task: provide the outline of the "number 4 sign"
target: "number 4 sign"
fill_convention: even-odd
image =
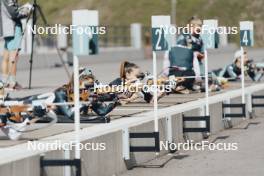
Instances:
[[[240,24],[240,42],[241,46],[252,46],[254,45],[253,32],[253,22],[251,21],[241,21]]]
[[[167,35],[170,35],[165,33],[167,32],[171,24],[170,23],[170,16],[152,16],[152,45],[153,51],[161,51],[168,50],[169,48],[169,43],[167,40]],[[168,29],[165,29],[166,28]]]

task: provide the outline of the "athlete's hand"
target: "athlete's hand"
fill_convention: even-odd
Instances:
[[[204,59],[204,54],[203,54],[199,52],[197,52],[197,58],[200,60]]]

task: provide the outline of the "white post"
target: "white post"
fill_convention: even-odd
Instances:
[[[74,68],[74,113],[75,131],[75,141],[76,145],[75,150],[75,157],[76,159],[80,159],[80,103],[79,86],[79,61],[77,56],[74,56],[73,62]]]
[[[65,166],[64,169],[64,176],[71,176],[71,167],[69,166]],[[68,149],[64,150],[64,159],[70,159],[70,151],[71,150]]]
[[[218,21],[213,19],[209,19],[211,20],[203,20],[203,25],[202,27],[205,32],[201,36],[203,40],[205,49],[204,53],[204,57],[205,79],[205,104],[206,102],[205,111],[205,115],[208,116],[209,116],[209,88],[208,81],[209,83],[208,74],[208,56],[207,49],[210,48],[215,48],[215,32],[217,32],[218,25]],[[211,33],[212,28],[214,31],[214,33]]]
[[[172,143],[172,137],[173,139],[172,134],[172,118],[170,115],[166,117],[166,131],[167,129],[166,134],[166,141],[170,143]]]
[[[254,25],[252,21],[241,21],[240,24],[240,35],[241,53],[241,87],[242,93],[241,91],[242,97],[242,103],[245,104],[245,80],[244,59],[245,61],[244,55],[244,51],[243,46],[253,46],[254,42],[254,37],[253,33]]]
[[[130,27],[131,41],[131,45],[133,48],[140,49],[142,48],[142,42],[141,38],[142,34],[141,29],[141,24],[139,23],[133,23],[133,25],[132,23]]]
[[[82,44],[80,44],[80,39],[78,42],[79,37],[82,36],[82,38],[85,38],[86,42],[88,43],[87,36],[83,34],[81,35],[77,33],[73,33],[72,38],[73,36],[73,64],[74,84],[74,119],[75,139],[75,146],[76,144],[75,151],[75,159],[80,159],[81,155],[80,146],[80,101],[79,82],[79,60],[77,56],[77,55],[81,55],[85,54],[89,55],[88,49],[89,50],[88,44],[87,44],[86,51],[84,52],[80,52],[80,48],[78,47]],[[72,24],[79,27],[87,24],[86,21],[85,17],[88,17],[88,11],[86,10],[76,10],[72,11]]]
[[[124,160],[129,160],[130,158],[130,150],[129,137],[129,133],[128,128],[126,128],[122,130],[122,136],[123,152],[123,156]]]
[[[246,106],[247,104],[246,108],[250,116],[252,113],[252,97],[251,93],[247,93],[247,101]]]
[[[209,83],[208,76],[208,58],[207,51],[206,49],[204,53],[205,55],[204,59],[205,69],[205,94],[206,98],[205,96],[206,106],[206,110],[205,115],[208,116],[209,116],[209,88],[208,81]]]
[[[157,66],[156,59],[156,53],[157,52],[153,51],[153,73],[154,89],[154,98],[153,96],[154,100],[154,128],[155,132],[156,132],[160,131],[158,129],[158,101],[157,98],[158,100],[157,90],[158,92],[157,85],[157,70],[156,66],[157,68],[156,64]]]
[[[225,114],[230,114],[231,113],[231,109],[229,108],[225,108],[224,111]],[[231,104],[231,100],[229,99],[227,99],[223,102],[226,104]],[[227,119],[225,120],[231,121],[231,118],[229,117],[224,119]]]
[[[241,58],[241,91],[242,89],[241,93],[242,99],[242,104],[245,104],[245,75],[244,71],[245,73],[244,64],[244,51],[242,46],[241,48],[241,55],[242,53]]]
[[[165,32],[163,32],[163,28],[167,26],[168,28],[171,24],[170,21],[170,16],[152,16],[151,18],[152,32],[153,58],[153,76],[154,98],[153,96],[154,102],[154,130],[155,132],[159,132],[158,123],[158,96],[157,77],[157,70],[156,51],[164,51],[169,49],[168,46],[165,36]],[[158,153],[155,154],[158,155]]]
[[[206,115],[205,108],[206,110],[206,106],[201,106],[199,109],[199,115],[202,116]],[[199,121],[199,127],[201,128],[205,128],[206,126],[206,122],[204,121]]]

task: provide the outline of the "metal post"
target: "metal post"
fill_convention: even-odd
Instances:
[[[200,116],[204,116],[206,113],[205,112],[206,106],[201,106],[199,109],[199,114]],[[201,128],[205,128],[206,126],[206,122],[204,121],[199,121],[199,127]]]
[[[242,104],[245,104],[245,75],[244,71],[245,73],[244,66],[244,50],[242,46],[241,48],[241,55],[242,53],[241,58],[241,87],[242,93],[241,91],[242,100]]]
[[[123,156],[124,160],[129,160],[130,158],[130,148],[129,137],[129,133],[128,128],[126,128],[122,130],[122,136],[123,152]]]
[[[225,108],[224,111],[225,114],[230,114],[231,113],[231,109],[229,108]],[[229,99],[227,99],[223,102],[226,104],[230,104],[231,102],[231,100]],[[225,120],[231,121],[231,118],[229,117],[224,119],[227,119]]]
[[[74,56],[74,64],[73,62],[74,68],[74,111],[75,129],[75,141],[76,145],[75,150],[75,157],[76,159],[80,159],[80,103],[79,86],[79,61],[77,56]]]
[[[208,77],[208,59],[207,50],[205,50],[205,56],[204,60],[205,64],[205,90],[206,90],[205,94],[206,98],[205,96],[206,106],[206,110],[205,115],[208,116],[209,116],[209,89],[208,80],[209,82]]]
[[[171,115],[170,115],[166,117],[166,124],[165,122],[166,126],[166,140],[168,143],[172,143],[173,142],[172,139],[173,138],[172,135],[172,119]]]
[[[71,167],[69,166],[65,166],[64,169],[64,176],[71,176]],[[71,150],[67,149],[65,150],[64,151],[64,159],[67,159],[65,160],[70,159],[70,151]]]
[[[153,75],[154,85],[153,83],[154,87],[154,126],[155,132],[158,132],[158,110],[157,93],[158,89],[157,88],[157,71],[156,64],[157,66],[156,59],[156,53],[157,52],[153,51]]]
[[[29,78],[29,89],[31,89],[32,75],[33,63],[34,47],[34,39],[35,35],[33,31],[32,33],[31,44],[31,51],[29,63],[30,63]],[[33,28],[36,23],[37,17],[36,18],[37,14],[36,9],[37,8],[36,3],[37,5],[36,0],[34,0],[33,7],[34,7],[32,19],[32,26]]]
[[[253,114],[252,105],[252,97],[251,93],[247,93],[247,98],[246,109],[248,113],[250,118],[252,118],[252,114],[253,116],[252,112]]]

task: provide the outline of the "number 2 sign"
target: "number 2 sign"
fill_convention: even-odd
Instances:
[[[169,31],[164,29],[167,27],[168,29],[170,26],[170,16],[152,16],[152,47],[153,51],[161,51],[168,50],[169,48],[169,43],[168,43],[166,35],[169,35],[164,32]]]
[[[240,42],[241,46],[252,46],[254,45],[253,30],[253,22],[251,21],[241,21],[240,24]]]

